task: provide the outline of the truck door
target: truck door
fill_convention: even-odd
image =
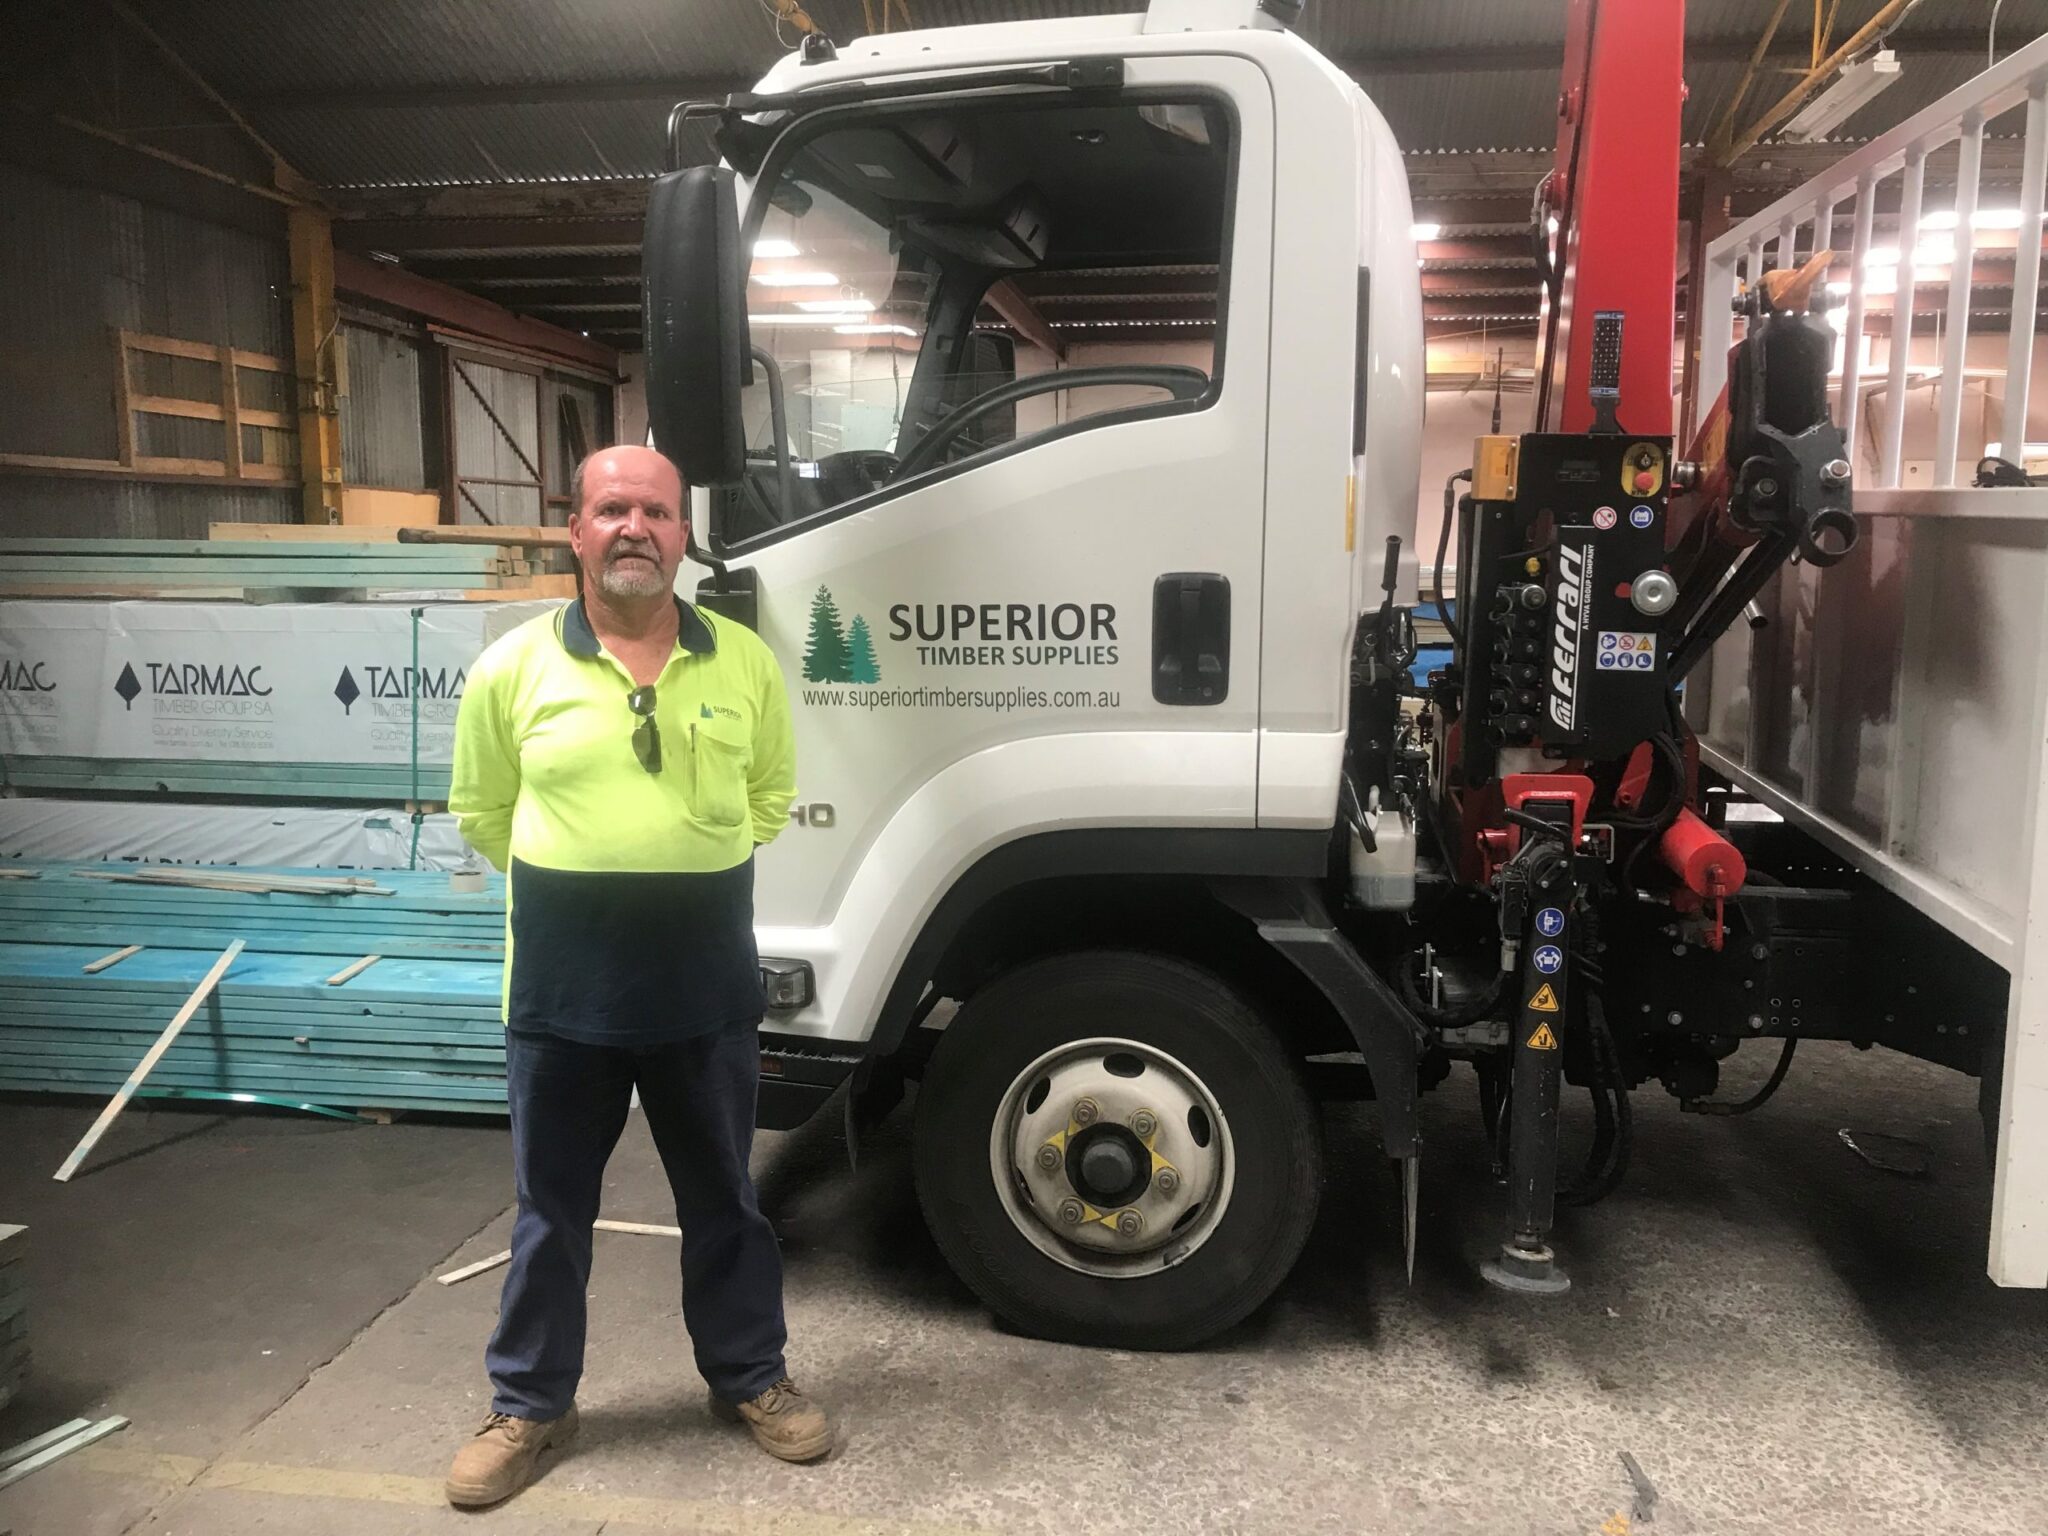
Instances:
[[[744,485],[697,498],[710,549],[757,584],[759,629],[786,669],[800,751],[797,821],[759,864],[756,914],[764,952],[813,958],[821,1001],[796,1026],[858,1039],[918,922],[956,876],[998,843],[1057,827],[1252,826],[1255,809],[1272,183],[1271,99],[1263,74],[1242,59],[1131,59],[1120,92],[973,92],[812,112],[780,135],[748,190],[741,229],[753,252],[747,293],[755,376],[744,397],[749,457]]]

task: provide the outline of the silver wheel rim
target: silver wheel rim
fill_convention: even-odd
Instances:
[[[1137,1278],[1182,1263],[1211,1237],[1228,1206],[1234,1183],[1234,1156],[1229,1127],[1213,1094],[1187,1066],[1155,1047],[1122,1038],[1092,1038],[1063,1045],[1035,1060],[1014,1079],[999,1105],[989,1137],[990,1170],[1003,1208],[1022,1235],[1044,1254],[1070,1269],[1105,1278]]]

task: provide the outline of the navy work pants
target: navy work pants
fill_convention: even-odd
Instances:
[[[771,1226],[758,1207],[748,1168],[760,1061],[757,1028],[726,1028],[676,1044],[643,1050],[591,1045],[552,1035],[507,1032],[507,1069],[518,1210],[499,1320],[486,1354],[495,1411],[539,1421],[562,1415],[572,1405],[584,1363],[587,1295],[604,1168],[624,1126],[635,1086],[673,1192],[681,1229],[682,1310],[700,1372],[715,1394],[728,1402],[750,1401],[785,1376],[780,1249]]]

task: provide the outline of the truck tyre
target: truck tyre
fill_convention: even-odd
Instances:
[[[1068,1342],[1142,1349],[1180,1349],[1199,1344],[1244,1318],[1272,1294],[1293,1266],[1313,1223],[1321,1182],[1321,1128],[1294,1064],[1251,1007],[1219,977],[1163,955],[1102,951],[1048,957],[1011,970],[967,1001],[942,1035],[917,1097],[914,1158],[918,1196],[933,1236],[955,1272],[1007,1323],[1030,1334]]]

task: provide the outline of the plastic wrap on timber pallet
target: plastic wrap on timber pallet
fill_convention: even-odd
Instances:
[[[366,807],[324,807],[295,804],[201,804],[150,797],[120,800],[28,795],[0,798],[0,874],[5,874],[7,860],[197,862],[371,870],[451,871],[474,859],[449,814],[421,815],[415,840],[414,818],[398,807],[402,794]]]
[[[451,773],[446,765],[422,766],[416,774],[408,767],[315,762],[278,764],[192,760],[138,760],[8,755],[0,756],[0,782],[14,789],[69,793],[110,793],[133,797],[171,796],[239,801],[347,801],[392,804],[446,805]]]
[[[263,892],[105,879],[122,865],[48,866],[34,880],[0,881],[0,1090],[103,1094],[118,1087],[228,941],[240,937],[247,946],[151,1074],[149,1088],[286,1097],[332,1107],[370,1105],[498,1114],[505,1104],[500,994],[505,920],[502,878],[493,876],[482,893],[452,892],[446,873],[377,872],[374,894]],[[336,879],[337,871],[239,869],[232,876]],[[86,967],[127,946],[140,946],[113,965],[92,973]],[[332,985],[330,979],[372,953],[379,961]],[[206,865],[184,871],[204,879]]]
[[[0,764],[9,788],[42,792],[412,804],[445,801],[454,722],[470,667],[485,646],[521,623],[551,613],[558,604],[281,604],[253,608],[228,604],[0,601],[0,655],[9,671],[0,714]]]

